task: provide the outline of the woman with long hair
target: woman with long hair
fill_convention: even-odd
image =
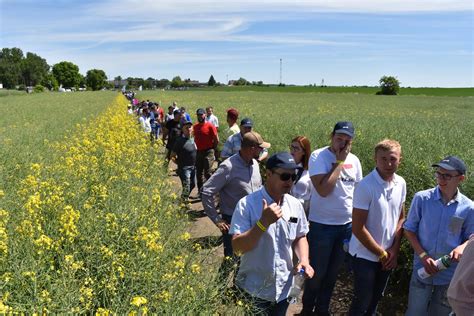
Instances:
[[[298,176],[294,184],[290,194],[297,198],[302,204],[306,214],[308,214],[310,197],[311,193],[311,180],[309,176],[308,169],[308,162],[310,157],[311,151],[311,147],[310,142],[308,138],[304,136],[298,136],[291,140],[290,148],[290,152],[294,159],[296,164],[298,164],[301,168],[297,174]]]

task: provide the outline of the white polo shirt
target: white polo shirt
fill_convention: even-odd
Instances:
[[[282,217],[268,227],[259,240],[255,248],[243,254],[236,280],[237,285],[253,296],[272,302],[279,302],[287,298],[292,282],[293,257],[292,244],[295,239],[306,235],[309,230],[308,223],[301,203],[291,195],[285,194],[280,206],[283,213]],[[261,217],[264,198],[269,205],[274,202],[263,186],[262,188],[241,199],[237,204],[232,219],[229,234],[241,234],[252,228]]]
[[[314,186],[312,186],[309,216],[309,220],[318,223],[330,225],[341,225],[346,224],[352,221],[352,200],[354,188],[358,182],[362,180],[362,168],[359,159],[351,153],[349,153],[343,165],[343,168],[332,192],[328,196],[323,197],[318,194]],[[315,150],[311,155],[309,161],[309,176],[329,173],[334,163],[336,163],[336,157],[334,153],[330,151],[328,146]]]
[[[381,178],[376,169],[369,173],[358,185],[355,190],[353,204],[355,208],[368,211],[368,216],[365,226],[375,241],[384,249],[391,247],[395,237],[395,232],[406,196],[406,183],[403,178],[395,174],[391,182],[388,182]],[[379,261],[378,256],[370,251],[364,246],[360,242],[353,234],[349,246],[349,253],[353,256],[375,262]]]

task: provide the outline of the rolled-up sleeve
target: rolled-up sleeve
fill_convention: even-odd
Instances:
[[[419,223],[421,219],[421,197],[417,194],[416,193],[412,201],[410,209],[408,213],[408,217],[403,226],[403,228],[414,233],[418,232]]]
[[[232,137],[234,135],[232,135],[228,137],[224,144],[223,149],[221,153],[221,157],[226,158],[230,157],[232,154],[232,146],[233,148]]]
[[[207,180],[203,186],[201,197],[204,210],[206,214],[214,223],[218,222],[221,218],[217,211],[215,204],[215,196],[225,185],[229,178],[230,172],[226,165],[222,164],[211,177]]]
[[[245,198],[244,196],[237,204],[232,217],[231,226],[229,232],[232,235],[237,234],[241,234],[249,230],[252,226],[250,216],[250,211],[245,209],[246,207]]]

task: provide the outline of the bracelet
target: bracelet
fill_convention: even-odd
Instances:
[[[379,257],[379,261],[380,261],[388,257],[388,254],[385,250]]]
[[[420,254],[419,253],[419,258],[422,259],[428,255],[425,251],[423,252]]]
[[[336,160],[336,164],[340,165],[344,163],[344,160]]]
[[[260,229],[262,232],[266,232],[267,229],[260,221],[259,219],[256,224]]]

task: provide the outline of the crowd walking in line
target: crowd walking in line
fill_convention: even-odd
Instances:
[[[331,315],[330,302],[339,271],[344,261],[349,259],[354,277],[354,294],[348,315],[375,315],[391,274],[396,267],[402,238],[406,237],[413,250],[413,264],[406,315],[474,315],[474,202],[459,191],[460,184],[467,179],[467,166],[460,157],[449,155],[432,166],[437,185],[415,194],[406,213],[407,182],[396,172],[403,158],[401,143],[392,139],[383,139],[372,148],[374,168],[364,176],[359,158],[351,152],[357,142],[354,124],[349,121],[334,122],[328,146],[312,150],[308,136],[300,135],[289,138],[289,151],[269,155],[270,143],[254,129],[256,118],[239,118],[239,111],[233,107],[226,111],[226,127],[220,126],[212,106],[196,109],[194,123],[184,107],[178,108],[176,101],[165,114],[161,104],[150,101],[138,101],[132,93],[125,93],[130,102],[128,113],[136,115],[139,126],[152,142],[163,141],[166,149],[166,168],[170,159],[176,162],[178,175],[182,184],[182,201],[187,204],[190,198],[201,199],[204,212],[223,234],[224,256],[239,264],[234,286],[243,291],[245,299],[262,315],[285,315],[289,305],[289,295],[295,274],[300,273],[306,278],[302,291],[302,315]],[[196,196],[190,196],[195,187],[197,191]]]

